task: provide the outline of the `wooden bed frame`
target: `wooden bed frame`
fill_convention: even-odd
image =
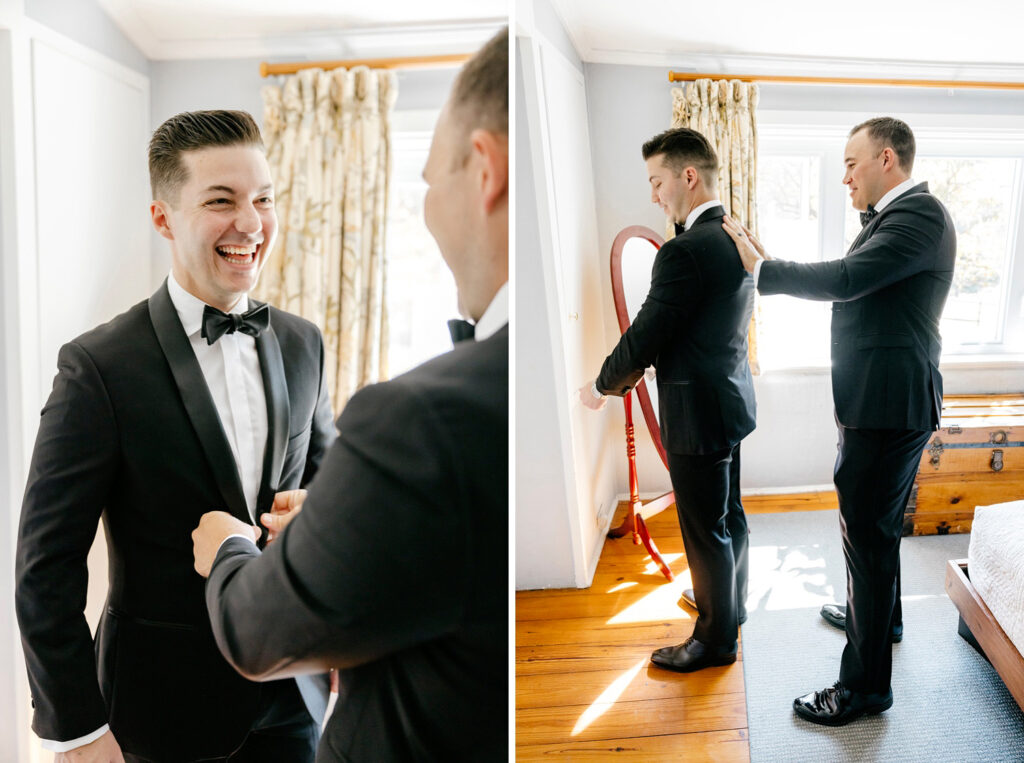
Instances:
[[[1020,708],[1024,711],[1024,659],[998,623],[970,581],[968,573],[968,560],[963,559],[948,561],[945,582],[946,591],[961,614],[961,633],[992,665],[1005,684]],[[965,627],[969,633],[962,632]]]

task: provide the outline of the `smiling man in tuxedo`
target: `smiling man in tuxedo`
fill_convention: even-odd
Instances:
[[[578,390],[582,404],[595,410],[604,404],[604,395],[628,395],[650,365],[656,366],[661,437],[666,452],[693,588],[682,595],[699,612],[691,638],[678,645],[653,652],[652,663],[682,673],[736,661],[738,625],[746,619],[745,605],[748,563],[748,529],[740,497],[740,443],[755,427],[755,401],[748,359],[747,333],[753,306],[753,287],[728,236],[720,228],[725,211],[717,197],[718,158],[705,137],[695,130],[679,127],[656,136],[642,146],[654,202],[675,221],[678,235],[659,249],[652,269],[650,291],[639,312],[603,365],[596,381]]]
[[[847,572],[846,645],[842,657],[839,680],[833,686],[794,699],[794,711],[802,718],[821,725],[841,726],[867,714],[881,713],[891,707],[892,642],[902,631],[898,576],[903,519],[923,447],[940,422],[942,401],[939,320],[952,282],[956,251],[955,227],[943,204],[910,177],[916,152],[915,137],[906,122],[881,116],[853,127],[846,146],[844,184],[849,186],[852,206],[861,212],[862,230],[843,259],[805,264],[767,258],[763,247],[746,229],[727,218],[723,224],[735,243],[761,294],[787,294],[807,299],[832,301],[832,385],[840,448],[834,470]]]
[[[246,525],[222,511],[205,515],[194,534],[196,570],[209,577],[207,599],[214,631],[223,654],[244,674],[260,680],[338,667],[340,694],[318,750],[317,761],[505,761],[508,756],[508,29],[487,43],[462,69],[438,121],[424,174],[428,189],[424,204],[426,224],[454,275],[463,312],[474,322],[472,338],[464,338],[450,351],[392,380],[364,388],[350,399],[337,423],[339,434],[307,496],[292,494],[288,526],[262,554],[246,535]]]
[[[334,436],[323,376],[323,340],[313,324],[247,298],[274,243],[277,228],[272,184],[257,124],[244,112],[212,111],[178,114],[156,129],[149,148],[153,226],[169,243],[173,269],[152,297],[61,348],[52,392],[43,410],[25,495],[18,540],[16,602],[35,710],[33,728],[59,761],[312,761],[326,699],[309,680],[300,688],[293,679],[263,685],[242,679],[218,653],[206,611],[203,579],[194,572],[190,533],[201,515],[213,506],[225,507],[256,538],[255,518],[270,509],[276,491],[303,486],[312,478]],[[108,541],[109,593],[94,645],[83,613],[87,582],[86,559],[101,516]]]

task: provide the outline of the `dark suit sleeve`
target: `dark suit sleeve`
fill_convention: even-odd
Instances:
[[[325,367],[325,354],[322,336],[318,330],[317,334],[320,350],[320,376],[318,397],[311,424],[311,434],[307,452],[306,465],[300,484],[301,487],[307,487],[314,477],[336,436],[336,432],[329,394],[327,386]]]
[[[596,382],[597,389],[604,394],[622,396],[628,393],[638,381],[648,366],[652,365],[661,349],[672,336],[682,328],[698,303],[701,290],[701,275],[695,260],[691,253],[675,242],[669,242],[659,251],[652,269],[652,282],[648,295],[633,321],[604,363]]]
[[[42,412],[24,499],[19,530],[16,563],[16,607],[35,710],[33,728],[41,738],[64,742],[92,732],[109,720],[99,686],[91,634],[83,613],[86,601],[88,575],[86,561],[118,462],[116,423],[98,371],[86,351],[73,342],[61,348],[53,390]]]
[[[241,544],[225,544],[214,563],[205,593],[215,637],[224,656],[246,677],[262,680],[338,667],[352,667],[439,636],[455,628],[462,617],[470,575],[464,501],[457,478],[456,443],[438,409],[417,396],[417,389],[395,382],[365,388],[350,400],[338,423],[340,432],[311,487],[302,511],[281,536],[258,557]]]
[[[937,203],[917,203],[892,212],[879,221],[877,230],[861,245],[842,259],[816,263],[796,263],[780,260],[768,260],[761,265],[757,287],[761,295],[786,294],[807,299],[840,302],[858,299],[920,272],[934,268],[945,224],[941,209]]]

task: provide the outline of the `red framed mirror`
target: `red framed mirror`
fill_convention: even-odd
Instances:
[[[615,238],[612,247],[610,265],[613,296],[620,332],[624,334],[634,319],[649,291],[652,266],[657,253],[665,240],[652,230],[643,226],[631,226],[622,230]],[[635,442],[631,393],[623,398],[626,421],[626,438],[631,510],[621,525],[609,532],[609,537],[617,538],[632,533],[634,544],[643,544],[667,580],[673,580],[673,574],[662,558],[649,534],[645,520],[674,504],[674,495],[671,491],[647,503],[642,503],[640,499],[635,454]],[[645,375],[634,388],[648,432],[664,465],[668,469],[667,457],[661,441],[658,414],[656,385],[649,383],[649,375]]]

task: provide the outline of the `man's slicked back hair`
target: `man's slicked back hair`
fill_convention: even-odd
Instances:
[[[264,150],[264,146],[258,125],[249,113],[235,110],[207,110],[181,113],[167,120],[154,132],[149,145],[149,166],[151,187],[153,198],[176,203],[181,186],[188,180],[188,171],[181,157],[184,152],[213,147],[248,145]]]
[[[849,138],[862,130],[867,130],[868,137],[878,146],[880,151],[887,147],[891,147],[897,157],[900,166],[908,175],[912,172],[916,151],[916,142],[911,128],[904,121],[891,117],[875,117],[853,127],[849,134]]]
[[[452,99],[452,111],[469,130],[481,128],[503,135],[508,136],[508,111],[509,87],[508,64],[509,31],[507,25],[486,43],[462,68],[454,85]]]
[[[642,145],[642,155],[645,161],[654,156],[663,155],[663,164],[678,176],[688,167],[692,166],[700,173],[705,184],[712,190],[717,189],[718,157],[708,141],[702,134],[689,128],[673,128],[665,131],[655,136]]]

